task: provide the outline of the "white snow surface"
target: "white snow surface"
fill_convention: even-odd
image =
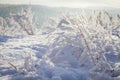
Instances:
[[[93,68],[93,66],[89,58],[90,57],[86,58],[84,57],[88,55],[86,54],[81,55],[83,56],[83,57],[79,59],[80,54],[78,53],[82,52],[82,45],[78,47],[77,45],[75,46],[69,45],[69,44],[63,47],[59,47],[52,45],[51,44],[52,40],[47,39],[47,35],[39,34],[38,35],[30,36],[20,36],[16,37],[0,36],[0,80],[120,80],[120,79],[120,71],[115,74],[118,74],[119,76],[115,77],[112,77],[108,74],[101,72],[96,72],[91,69],[91,65]],[[118,62],[114,65],[119,66],[120,66],[120,63]]]

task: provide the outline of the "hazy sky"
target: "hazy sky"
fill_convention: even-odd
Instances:
[[[16,4],[30,4],[28,3],[35,4],[39,4],[43,5],[52,6],[63,7],[61,6],[66,7],[81,7],[96,6],[104,6],[115,7],[120,8],[120,0],[0,0],[0,3],[4,3],[5,5],[5,3]]]

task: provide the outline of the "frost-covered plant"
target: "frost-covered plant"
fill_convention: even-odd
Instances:
[[[30,35],[34,35],[36,32],[36,27],[35,23],[33,19],[33,14],[30,8],[26,9],[22,9],[21,12],[17,13],[10,13],[10,17],[6,17],[5,19],[1,17],[0,20],[0,31],[1,29],[0,34],[1,35],[13,36],[16,35],[27,35],[25,34]]]
[[[2,17],[0,17],[0,35],[2,35],[2,36],[7,34],[7,28],[8,28],[6,20]]]
[[[22,9],[20,13],[16,14],[11,14],[11,16],[14,20],[20,27],[23,31],[24,31],[29,35],[34,35],[35,33],[35,26],[36,28],[34,21],[33,20],[33,16],[32,12],[30,8],[26,9]]]
[[[70,57],[70,54],[79,61],[78,64],[80,68],[80,66],[84,66],[86,65],[91,66],[90,70],[91,69],[95,71],[104,72],[108,71],[109,72],[113,72],[114,70],[113,64],[108,60],[106,56],[108,53],[111,54],[118,54],[119,50],[117,49],[120,48],[120,46],[116,43],[120,44],[119,40],[117,37],[117,42],[113,37],[112,30],[115,29],[115,25],[119,26],[119,23],[116,22],[116,18],[105,11],[93,11],[95,12],[88,17],[85,12],[78,14],[63,15],[63,16],[59,18],[59,22],[57,27],[55,31],[51,33],[49,37],[49,41],[52,41],[52,44],[50,44],[50,49],[48,53],[48,56],[50,56],[52,61],[55,62],[56,62],[61,55],[69,55]],[[64,63],[71,64],[68,59],[63,59],[65,62],[66,60],[68,61]],[[86,63],[86,59],[87,61],[89,63]],[[76,49],[78,48],[79,50]],[[52,58],[51,56],[52,54]],[[73,58],[72,56],[71,58]],[[118,19],[118,16],[117,17]],[[74,49],[76,50],[73,50]],[[72,52],[69,52],[70,51]],[[92,64],[94,65],[91,65]]]

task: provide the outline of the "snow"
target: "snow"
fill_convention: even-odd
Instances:
[[[40,80],[113,80],[110,76],[103,73],[95,72],[91,72],[89,69],[85,68],[83,64],[80,65],[84,67],[82,67],[80,68],[79,60],[78,59],[80,55],[77,54],[80,52],[82,52],[80,47],[69,45],[67,45],[61,48],[55,48],[52,50],[52,54],[46,57],[49,47],[49,45],[46,39],[47,36],[45,35],[35,35],[33,36],[17,37],[5,37],[1,36],[0,38],[5,40],[3,40],[0,43],[3,45],[0,45],[0,55],[3,55],[1,56],[0,65],[0,80]],[[110,55],[108,55],[108,59],[112,60],[116,60],[120,58],[115,58],[114,56]],[[14,69],[14,67],[7,63],[9,62],[15,66],[16,66],[18,70]],[[119,75],[120,75],[120,71],[116,71],[114,76]],[[88,60],[86,60],[82,62],[85,63],[85,61],[88,65],[89,64]],[[51,59],[56,55],[55,60],[51,61]],[[114,65],[119,66],[120,63],[118,62]],[[115,59],[110,58],[110,56],[114,58]],[[57,52],[60,52],[58,55]],[[71,53],[75,53],[74,55]],[[114,79],[117,80],[117,79],[118,78]],[[7,40],[6,42],[6,38]],[[83,58],[82,60],[84,60]],[[35,66],[37,67],[34,67]]]
[[[106,26],[100,26],[102,25],[95,26],[94,24],[91,26],[87,26],[90,24],[86,23],[85,24],[85,19],[81,20],[81,17],[85,18],[83,14],[82,16],[77,15],[77,17],[66,16],[63,22],[64,24],[57,26],[54,29],[46,27],[43,31],[41,29],[37,34],[31,35],[24,35],[4,36],[0,36],[0,80],[120,80],[120,40],[118,36],[115,37],[116,33],[114,34],[110,34],[112,29],[108,29],[102,28]],[[72,18],[75,22],[71,23]],[[100,30],[96,30],[99,26]],[[50,30],[48,29],[52,29],[52,31]],[[64,21],[69,20],[66,22]],[[61,20],[60,23],[61,24]]]

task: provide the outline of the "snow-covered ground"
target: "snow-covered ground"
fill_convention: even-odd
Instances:
[[[34,58],[38,58],[41,59],[43,54],[45,53],[48,48],[47,43],[46,45],[47,40],[46,42],[45,39],[46,41],[45,36],[43,36],[37,35],[39,36],[34,36],[18,37],[10,37],[4,36],[0,37],[0,38],[2,41],[0,43],[0,59],[1,57],[0,62],[1,66],[0,67],[0,80],[5,80],[8,76],[12,78],[16,76],[16,74],[20,75],[14,68],[14,67],[10,65],[12,64],[18,68],[20,68],[25,67],[23,66],[26,58],[30,56],[30,55],[36,57]],[[23,69],[20,69],[20,70],[21,71]]]
[[[79,74],[81,75],[81,78],[83,77],[83,79],[87,77],[83,76],[82,76],[84,73],[85,72],[80,72],[76,69],[69,68],[67,69],[60,67],[55,67],[55,66],[51,61],[50,63],[49,58],[45,58],[43,57],[47,52],[48,48],[48,44],[49,45],[47,41],[46,36],[38,35],[34,36],[18,37],[10,37],[4,36],[0,37],[2,41],[1,40],[0,51],[0,66],[0,80],[33,80],[45,80],[50,78],[54,80],[59,80],[61,78],[60,75],[64,77],[64,73],[66,76],[64,80],[68,80],[69,79],[73,80],[75,76],[75,80],[76,80],[76,76],[79,76],[80,78]],[[38,59],[39,64],[38,64],[40,68],[36,68],[41,70],[35,70],[28,72],[21,71],[26,67],[28,67],[28,70],[30,65],[26,63],[29,63],[29,59],[27,61],[26,58],[29,58],[32,60],[32,59],[37,61]],[[71,77],[70,79],[72,73],[73,75],[72,79]],[[29,57],[32,56],[32,58]],[[15,68],[16,66],[17,70]],[[31,60],[30,62],[32,62]],[[38,73],[35,73],[36,72]]]
[[[96,72],[95,72],[88,68],[90,67],[84,67],[84,63],[83,65],[79,65],[79,60],[76,58],[80,56],[78,55],[79,56],[75,56],[71,53],[74,52],[79,52],[75,54],[77,54],[81,51],[79,48],[68,45],[67,45],[63,48],[61,48],[62,53],[55,55],[58,51],[59,53],[59,48],[56,48],[52,50],[52,54],[48,52],[51,50],[50,47],[50,42],[46,35],[35,35],[33,36],[22,36],[14,37],[0,36],[0,76],[0,80],[118,80],[120,79],[119,74],[120,76],[120,71],[116,73],[117,77],[112,77],[109,75],[104,73]],[[111,60],[120,59],[119,55],[118,54],[115,58],[115,55],[112,56],[108,55],[109,59]],[[119,68],[120,64],[118,61],[116,64]],[[89,60],[84,61],[82,62],[88,63],[90,62],[85,62]],[[54,56],[58,56],[55,59],[54,58]],[[54,60],[52,60],[53,58]],[[116,58],[117,57],[119,58]]]

